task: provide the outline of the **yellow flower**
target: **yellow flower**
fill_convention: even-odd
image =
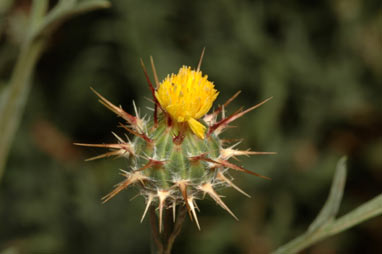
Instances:
[[[194,134],[203,139],[206,127],[201,123],[198,120],[208,112],[219,93],[214,87],[213,83],[207,80],[207,75],[202,76],[202,72],[198,70],[191,70],[191,67],[183,66],[176,75],[167,76],[162,83],[160,83],[158,90],[154,93],[163,110],[164,110],[170,115],[171,119],[179,123],[186,122]]]

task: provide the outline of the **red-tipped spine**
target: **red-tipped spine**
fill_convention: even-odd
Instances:
[[[270,178],[254,172],[246,169],[242,167],[231,163],[226,160],[223,160],[221,159],[217,161],[217,163],[225,167],[238,171],[243,172],[245,173],[254,175],[268,180],[272,180]]]
[[[137,170],[138,171],[142,171],[144,170],[152,167],[157,168],[161,168],[165,163],[165,161],[161,161],[152,159],[149,159],[149,160],[146,165],[145,165]]]
[[[271,97],[249,108],[244,111],[241,110],[243,109],[240,109],[230,116],[223,119],[217,123],[211,126],[208,131],[208,135],[212,134],[215,131],[219,128],[223,128],[227,126],[228,124],[241,117],[247,113],[259,107],[264,104],[271,99],[273,98]]]
[[[207,153],[203,153],[195,156],[188,157],[189,161],[193,163],[197,162],[201,160],[208,161]]]
[[[234,121],[230,119],[232,119],[236,116],[242,112],[242,108],[236,111],[236,112],[229,116],[221,120],[213,125],[209,127],[207,134],[208,137],[210,135],[220,127],[223,127],[228,125],[228,123]]]
[[[216,164],[216,165],[232,169],[238,171],[254,175],[265,179],[270,180],[270,178],[254,172],[248,170],[244,168],[237,165],[231,163],[226,160],[221,159],[217,160],[213,160],[213,159],[207,157],[206,154],[202,154],[200,155],[195,157],[191,157],[198,160],[202,160]]]
[[[100,98],[99,102],[112,111],[116,114],[124,119],[135,128],[137,127],[137,118],[134,116],[126,112],[120,107],[118,107],[111,103],[110,101],[105,98],[94,89],[91,87],[89,88]]]
[[[154,125],[157,126],[158,122],[158,115],[157,117],[158,110],[158,106],[160,109],[160,105],[155,95],[155,90],[151,81],[148,75],[146,68],[142,59],[140,59],[140,61],[145,77],[151,91],[155,105],[154,108]]]
[[[120,124],[119,126],[123,128],[129,132],[130,133],[145,140],[147,143],[152,144],[153,141],[145,134],[143,133],[139,133],[129,128],[123,124],[122,123],[118,123]]]
[[[205,116],[205,119],[216,119],[218,115],[222,112],[223,108],[226,108],[238,95],[242,92],[240,91],[237,92],[222,105],[221,105],[213,112],[212,113]]]
[[[185,123],[181,123],[183,124],[179,124],[179,132],[173,139],[173,143],[177,145],[181,145],[185,137],[185,134],[187,126]]]

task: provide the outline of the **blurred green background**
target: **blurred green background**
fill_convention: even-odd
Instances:
[[[236,183],[252,196],[250,200],[232,189],[221,190],[226,203],[241,220],[235,221],[209,198],[199,202],[201,232],[188,218],[174,248],[174,253],[266,253],[304,232],[326,200],[337,160],[343,155],[348,155],[348,177],[340,216],[382,192],[382,4],[380,0],[272,1],[169,1],[151,1],[114,0],[110,9],[90,13],[68,21],[55,32],[34,73],[33,84],[20,127],[17,132],[0,186],[0,252],[7,253],[148,253],[150,249],[150,228],[147,220],[139,224],[145,202],[141,197],[128,201],[138,193],[132,189],[123,192],[103,206],[99,199],[123,178],[118,174],[118,168],[127,168],[126,161],[109,159],[85,163],[84,159],[104,151],[91,148],[73,147],[72,142],[101,143],[114,141],[111,131],[122,133],[117,126],[119,119],[99,103],[89,87],[93,87],[116,105],[122,104],[126,111],[133,112],[132,99],[141,109],[141,113],[151,113],[145,108],[151,104],[146,98],[151,96],[139,63],[141,56],[148,66],[150,54],[154,57],[160,79],[186,65],[196,66],[202,49],[207,47],[202,69],[220,92],[217,103],[222,103],[240,89],[242,93],[227,110],[233,112],[241,106],[249,107],[272,95],[271,101],[236,122],[237,128],[231,129],[223,135],[228,138],[245,138],[239,148],[260,151],[276,151],[277,155],[255,156],[241,159],[240,163],[247,168],[271,177],[271,181],[237,173],[232,174]],[[31,1],[23,0],[0,6],[0,89],[8,81],[24,35]],[[377,253],[382,237],[382,218],[378,217],[311,247],[302,253]]]

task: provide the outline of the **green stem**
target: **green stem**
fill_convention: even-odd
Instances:
[[[185,219],[186,217],[186,210],[185,206],[180,206],[179,208],[178,215],[174,224],[172,228],[172,232],[171,233],[166,240],[164,252],[166,254],[171,254],[171,251],[177,237],[180,233]]]
[[[34,0],[33,3],[31,11],[31,15],[29,27],[32,28],[28,30],[32,33],[32,31],[34,27],[37,27],[44,19],[44,17],[48,9],[49,5],[48,1],[46,0]]]
[[[51,34],[59,25],[70,17],[97,9],[110,7],[110,3],[102,0],[87,1],[75,5],[76,1],[61,0],[46,16],[48,5],[48,0],[34,0],[31,10],[28,29],[26,30],[27,34],[11,76],[8,87],[5,88],[2,95],[3,100],[0,105],[0,181],[3,175],[6,161],[14,137],[21,119],[29,92],[31,85],[31,81],[35,66],[44,49],[49,39]]]
[[[343,216],[336,220],[330,221],[328,222],[318,229],[312,232],[308,232],[298,237],[287,244],[277,249],[273,254],[296,253],[328,237],[341,232],[354,226],[364,221],[372,218],[382,214],[382,193],[376,197],[357,208],[351,212]]]
[[[48,8],[48,0],[40,0],[38,1],[33,1],[30,17],[28,30],[29,34],[26,35],[26,40],[22,46],[15,66],[12,73],[9,86],[6,90],[7,94],[4,98],[3,106],[0,113],[1,117],[0,126],[0,180],[4,172],[5,163],[9,152],[12,141],[20,121],[25,105],[26,100],[28,96],[31,84],[31,77],[33,73],[35,65],[41,54],[45,45],[45,41],[34,37],[32,33],[34,27],[37,27],[42,20]]]
[[[382,193],[352,211],[336,220],[325,227],[324,227],[323,231],[327,231],[327,235],[333,235],[339,233],[367,220],[382,214]]]
[[[4,172],[4,167],[10,148],[12,141],[18,126],[21,119],[27,96],[28,96],[31,84],[30,80],[36,63],[42,51],[45,44],[44,40],[39,40],[32,43],[27,43],[22,49],[11,77],[10,84],[8,92],[8,96],[5,97],[5,102],[1,114],[2,120],[0,124],[0,180]]]
[[[150,220],[151,232],[152,236],[151,243],[151,254],[159,254],[163,253],[163,245],[159,231],[157,225],[158,222],[156,212],[155,214],[155,209],[154,207],[150,207],[149,210]]]
[[[171,254],[172,248],[178,235],[180,234],[184,221],[186,217],[186,210],[185,206],[179,206],[178,211],[175,222],[171,219],[171,213],[167,208],[165,212],[166,216],[164,227],[164,233],[159,233],[157,225],[158,221],[157,216],[155,212],[155,207],[148,208],[150,209],[150,221],[152,237],[151,246],[151,254]]]

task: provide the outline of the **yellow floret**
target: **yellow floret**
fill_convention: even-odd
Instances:
[[[189,67],[183,66],[176,75],[167,76],[164,81],[160,84],[158,89],[155,93],[156,98],[161,106],[170,116],[173,120],[180,123],[183,122],[187,122],[191,130],[199,137],[203,139],[206,127],[197,120],[203,116],[208,112],[219,93],[214,87],[213,83],[207,80],[207,75],[202,76],[202,72],[193,70]]]

